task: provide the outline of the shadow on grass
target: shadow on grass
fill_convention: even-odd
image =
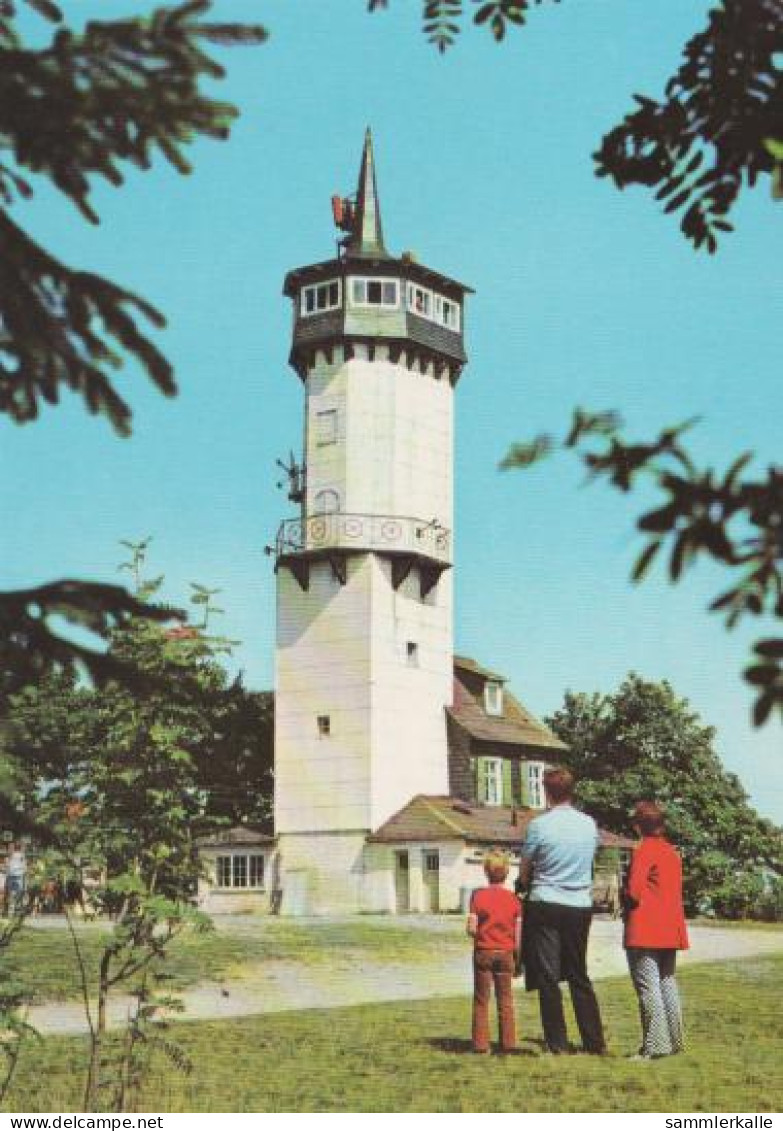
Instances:
[[[439,1051],[454,1055],[473,1055],[472,1043],[469,1039],[459,1038],[441,1037],[427,1039],[426,1042],[430,1047]],[[511,1053],[507,1053],[502,1055],[529,1057],[536,1057],[537,1053],[530,1049],[518,1047]],[[496,1048],[492,1051],[500,1055],[500,1050]]]

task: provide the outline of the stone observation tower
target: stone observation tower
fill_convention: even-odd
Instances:
[[[290,271],[283,288],[293,305],[293,340],[289,359],[304,388],[304,461],[288,469],[298,514],[282,522],[276,541],[277,607],[275,750],[275,818],[284,913],[386,909],[381,869],[376,876],[369,836],[416,794],[446,795],[449,785],[445,708],[451,704],[453,675],[453,393],[466,360],[463,342],[465,285],[418,263],[412,254],[391,255],[384,244],[371,136],[366,132],[356,197],[333,199],[334,219],[341,231],[336,257]]]

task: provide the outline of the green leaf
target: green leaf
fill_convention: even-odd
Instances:
[[[776,703],[776,696],[770,691],[765,691],[756,701],[753,708],[753,722],[755,727],[761,727],[768,719]]]
[[[763,143],[767,151],[776,161],[783,162],[783,140],[780,140],[772,138],[765,138]]]
[[[498,466],[499,470],[524,469],[534,465],[551,455],[554,448],[554,443],[551,437],[542,433],[531,441],[524,443],[515,443],[511,445],[507,453]]]
[[[754,646],[754,651],[765,658],[772,659],[783,660],[783,639],[777,638],[759,640]]]
[[[632,578],[633,582],[638,582],[643,578],[649,567],[660,550],[663,542],[659,539],[649,542],[639,557],[633,569]]]

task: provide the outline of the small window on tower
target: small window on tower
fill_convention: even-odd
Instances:
[[[326,282],[307,286],[302,289],[301,296],[300,310],[302,315],[306,316],[338,308],[341,302],[341,285],[340,280],[331,280]]]
[[[406,642],[406,653],[407,665],[410,667],[419,667],[419,648],[418,643],[410,641]]]
[[[364,278],[353,278],[351,286],[352,303],[359,306],[368,305],[396,308],[398,304],[398,280],[391,280]]]
[[[459,309],[456,304],[444,298],[442,304],[441,320],[444,326],[455,331],[459,329]]]
[[[319,715],[317,718],[317,723],[319,736],[324,737],[329,736],[331,732],[330,716],[326,715]]]
[[[338,493],[331,489],[323,489],[315,494],[313,512],[320,515],[340,512],[340,498]]]
[[[431,295],[429,291],[417,286],[412,285],[409,290],[409,309],[424,317],[430,317],[431,301]]]
[[[326,445],[336,443],[337,439],[337,409],[327,409],[329,410],[317,411],[315,419],[315,441],[318,446]]]

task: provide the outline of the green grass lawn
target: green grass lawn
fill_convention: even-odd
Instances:
[[[541,1054],[536,995],[517,994],[521,1052],[513,1057],[473,1057],[469,1052],[470,999],[456,998],[271,1015],[228,1022],[189,1023],[176,1026],[177,1036],[195,1064],[190,1076],[179,1075],[166,1061],[155,1062],[138,1109],[145,1112],[298,1111],[391,1112],[573,1111],[780,1112],[782,1099],[779,995],[783,956],[690,967],[681,974],[689,1047],[683,1056],[638,1065],[624,1060],[640,1040],[635,999],[627,978],[610,979],[597,985],[613,1055],[607,1058],[584,1057],[554,1058]],[[30,1042],[23,1055],[8,1109],[19,1111],[80,1111],[85,1045],[81,1039],[49,1038]]]
[[[236,977],[252,977],[254,969],[271,960],[296,961],[319,967],[332,962],[335,948],[345,955],[364,955],[378,962],[393,959],[410,963],[432,960],[434,945],[440,954],[446,947],[465,952],[463,919],[447,923],[434,937],[427,932],[410,930],[406,925],[378,927],[377,922],[312,923],[307,926],[268,918],[243,921],[203,934],[187,933],[172,944],[169,971],[175,991],[203,981],[221,981]],[[65,928],[24,928],[3,957],[3,969],[30,994],[33,1002],[75,1000],[81,996],[78,966],[71,938]],[[98,961],[107,932],[97,924],[77,924],[77,933],[93,988],[95,987]]]

